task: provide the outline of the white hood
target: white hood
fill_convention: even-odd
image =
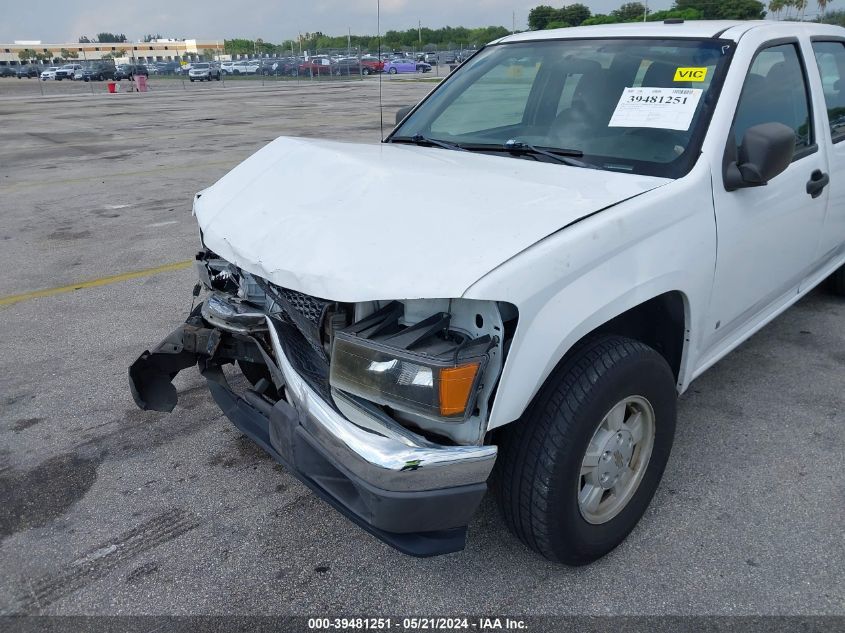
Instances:
[[[397,144],[354,144],[295,138],[279,138],[259,151],[199,195],[194,207],[206,246],[226,260],[277,285],[332,300],[349,301],[460,297],[473,283],[500,264],[559,229],[583,217],[666,183],[666,179],[608,172],[512,158]]]

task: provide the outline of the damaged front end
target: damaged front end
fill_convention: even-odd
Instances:
[[[204,291],[206,296],[184,323],[154,349],[143,353],[129,369],[130,386],[135,403],[144,410],[173,411],[178,397],[172,380],[181,370],[197,364],[215,400],[230,420],[326,501],[369,532],[408,555],[429,556],[463,549],[468,523],[486,491],[486,482],[496,457],[496,447],[484,444],[487,414],[501,373],[506,339],[515,326],[515,310],[489,302],[451,300],[338,303],[275,286],[205,251],[196,255],[200,280],[194,296]],[[230,384],[231,371],[224,368],[236,364],[251,386],[239,390]]]

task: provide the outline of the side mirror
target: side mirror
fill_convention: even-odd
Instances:
[[[724,177],[726,190],[732,191],[740,188],[762,186],[785,170],[791,163],[795,147],[795,132],[783,123],[772,122],[752,126],[745,132],[735,161],[731,161],[726,165]]]
[[[407,106],[399,109],[396,113],[395,120],[395,124],[398,125],[410,112],[415,106]]]

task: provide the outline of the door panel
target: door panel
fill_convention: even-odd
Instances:
[[[792,128],[796,135],[795,157],[787,169],[764,186],[725,191],[720,174],[714,174],[714,196],[718,235],[718,250],[713,292],[707,324],[710,329],[709,344],[714,344],[739,329],[752,317],[796,287],[814,266],[817,248],[827,207],[829,187],[825,187],[815,199],[807,193],[807,184],[816,170],[829,174],[825,152],[819,151],[816,142],[818,123],[812,120],[805,67],[797,42],[764,47],[757,52],[745,80],[728,143],[738,146],[747,128],[766,122],[780,122]]]
[[[825,136],[825,140],[829,143],[829,156],[831,181],[829,186],[830,198],[817,256],[821,262],[842,254],[845,247],[845,181],[840,177],[845,171],[845,42],[839,41],[824,42],[817,41],[812,44],[821,79],[824,95],[824,104],[827,115],[827,124],[819,128],[819,137]]]

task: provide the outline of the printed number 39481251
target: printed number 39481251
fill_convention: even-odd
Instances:
[[[666,95],[662,96],[654,95],[629,95],[629,102],[653,103],[658,104],[686,104],[688,97],[684,96],[672,96]]]

